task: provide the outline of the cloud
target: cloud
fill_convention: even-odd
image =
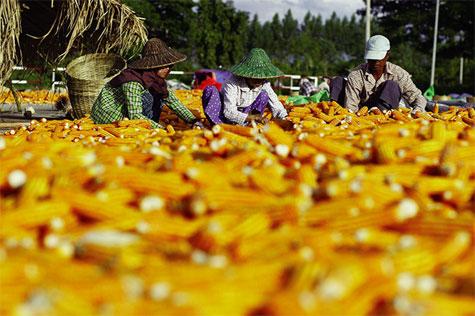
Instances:
[[[321,15],[325,19],[329,18],[333,12],[336,12],[338,16],[350,16],[356,13],[357,10],[365,7],[363,0],[234,0],[233,2],[235,7],[240,10],[250,12],[251,19],[255,13],[258,15],[260,21],[270,21],[276,12],[282,18],[290,8],[293,15],[297,20],[302,21],[304,16],[309,11],[314,15]]]

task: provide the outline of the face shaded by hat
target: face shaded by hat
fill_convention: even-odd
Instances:
[[[167,67],[186,60],[186,56],[173,49],[169,47],[161,40],[157,38],[153,38],[148,40],[143,49],[141,58],[129,64],[128,67],[133,69],[140,70],[146,70]]]
[[[161,40],[157,38],[151,38],[144,46],[141,58],[129,64],[127,68],[111,81],[110,84],[113,87],[117,87],[123,84],[131,81],[140,83],[143,87],[151,92],[154,98],[163,99],[168,98],[169,93],[165,79],[168,75],[172,66],[177,63],[185,60],[186,56],[169,47]]]
[[[246,78],[260,79],[264,79],[280,77],[284,75],[282,71],[271,63],[270,59],[264,50],[260,48],[253,48],[241,61],[241,62],[231,68],[230,71],[235,75]]]

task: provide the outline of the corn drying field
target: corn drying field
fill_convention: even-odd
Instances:
[[[48,90],[31,90],[27,91],[21,91],[17,92],[18,101],[22,103],[35,104],[53,104],[57,102],[61,97],[65,97],[67,93],[54,93]],[[11,90],[4,91],[0,90],[0,104],[4,103],[9,104],[15,104],[15,98]]]
[[[0,169],[1,219],[0,244],[0,315],[375,315],[475,315],[474,239],[475,197],[475,110],[451,108],[447,112],[412,115],[404,109],[384,113],[362,110],[353,114],[332,101],[287,107],[291,121],[272,121],[247,127],[219,125],[209,129],[188,129],[169,111],[162,114],[165,130],[151,129],[146,121],[127,121],[95,126],[89,118],[77,120],[36,121],[0,136]],[[177,95],[198,117],[203,118],[199,91],[178,91]]]

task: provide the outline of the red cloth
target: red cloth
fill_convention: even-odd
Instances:
[[[206,87],[211,85],[215,86],[218,90],[219,91],[221,90],[222,84],[216,81],[215,79],[211,78],[207,78],[206,80],[202,81],[200,85],[199,84],[198,89],[204,90]]]

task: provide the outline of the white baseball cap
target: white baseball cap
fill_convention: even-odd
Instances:
[[[381,35],[373,35],[375,36],[370,37],[366,44],[365,59],[368,60],[382,60],[390,49],[390,44],[389,40],[385,37]]]

